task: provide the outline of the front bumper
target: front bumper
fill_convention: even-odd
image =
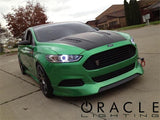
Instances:
[[[115,87],[128,82],[141,75],[139,74],[137,74],[137,73],[133,75],[124,79],[114,83],[100,88],[99,91],[100,92],[102,92]]]
[[[77,62],[78,63],[68,63],[64,65],[60,64],[57,64],[53,66],[53,64],[50,64],[48,67],[49,71],[47,71],[49,78],[51,81],[52,86],[54,89],[54,94],[60,96],[69,96],[71,97],[92,95],[103,91],[119,85],[129,81],[142,74],[143,74],[143,70],[141,66],[138,62],[135,56],[129,60],[125,61],[123,61],[119,63],[96,70],[87,70],[83,67],[81,63]],[[91,78],[98,76],[120,69],[123,66],[127,66],[134,63],[135,63],[135,67],[131,70],[130,71],[115,77],[101,82],[96,82]],[[59,84],[62,80],[66,80],[67,79],[79,79],[83,80],[84,84],[85,85],[79,86],[75,86],[69,87],[65,86],[59,86]]]
[[[142,67],[138,61],[138,54],[137,49],[134,56],[128,59],[122,61],[102,68],[91,70],[89,70],[85,69],[83,65],[85,62],[90,56],[100,52],[101,51],[106,51],[106,49],[112,49],[110,48],[106,48],[106,46],[102,46],[92,50],[82,53],[83,57],[80,61],[72,63],[50,63],[48,62],[45,67],[46,72],[51,82],[51,84],[54,89],[54,94],[60,96],[71,96],[71,97],[92,95],[111,88],[129,81],[136,77],[143,74],[143,70]],[[109,75],[113,72],[118,71],[121,69],[131,65],[134,64],[133,68],[128,71],[108,79],[104,79],[103,81],[98,82],[93,79],[96,78],[100,76]],[[84,84],[80,86],[70,86],[72,87],[64,86],[60,86],[60,83],[65,80],[78,80],[76,79],[81,80],[85,83]],[[115,49],[117,47],[130,44],[126,41],[114,44]]]

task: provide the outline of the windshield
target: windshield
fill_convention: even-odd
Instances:
[[[96,31],[95,29],[85,24],[81,23],[62,23],[58,24],[50,24],[39,26],[37,26],[33,27],[34,30],[38,41],[40,42],[44,42],[51,41],[64,37],[71,35],[87,32],[92,32]]]

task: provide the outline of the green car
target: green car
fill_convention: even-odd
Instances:
[[[106,30],[99,30],[85,24],[77,22],[70,22],[66,23],[62,23],[48,24],[31,27],[26,30],[23,39],[19,44],[18,49],[18,58],[21,70],[23,74],[29,74],[32,78],[38,82],[43,93],[47,97],[52,97],[52,95],[65,96],[85,96],[95,94],[117,86],[121,84],[125,83],[143,74],[143,70],[141,65],[138,61],[138,53],[136,45],[130,35],[124,33]]]

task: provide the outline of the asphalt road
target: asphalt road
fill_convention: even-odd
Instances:
[[[17,55],[1,55],[0,58],[0,120],[106,120],[160,120],[160,48],[159,50],[160,42],[160,24],[155,26],[149,26],[137,29],[122,31],[131,34],[134,38],[139,50],[139,56],[144,57],[146,61],[146,65],[144,68],[144,75],[137,78],[130,82],[120,86],[96,95],[85,97],[77,98],[55,97],[48,99],[43,96],[39,88],[39,86],[31,77],[22,75],[19,68],[17,57]],[[84,113],[81,109],[81,104],[86,101],[90,102],[92,106],[92,110],[88,113]],[[84,108],[84,110],[90,110],[90,104],[87,104]],[[97,106],[101,107],[98,112]]]

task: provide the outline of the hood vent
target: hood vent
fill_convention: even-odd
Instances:
[[[60,40],[61,41],[65,41],[73,43],[78,43],[83,42],[79,39],[71,38],[65,38]]]

